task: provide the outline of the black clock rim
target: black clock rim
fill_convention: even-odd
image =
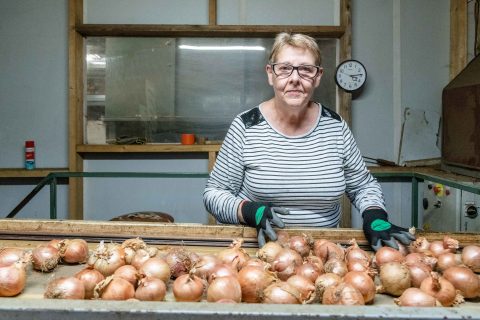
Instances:
[[[338,87],[343,90],[350,93],[353,92],[360,90],[365,84],[367,80],[368,74],[367,70],[363,63],[362,64],[359,60],[353,59],[347,59],[338,64],[338,65],[336,68],[334,76],[335,82]],[[361,86],[359,88],[352,90],[344,88],[338,83],[337,77],[338,69],[344,64],[349,62],[354,62],[358,63],[362,66],[365,71],[365,80]]]

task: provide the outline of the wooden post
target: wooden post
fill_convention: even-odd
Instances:
[[[69,171],[74,172],[83,171],[83,160],[77,152],[76,146],[83,143],[83,130],[84,126],[83,117],[83,37],[76,31],[75,27],[83,22],[83,0],[69,0],[69,136],[68,140],[69,148]],[[69,206],[68,219],[83,219],[83,178],[70,178],[69,183]]]
[[[450,3],[450,79],[453,79],[459,72],[463,70],[467,63],[467,24],[468,20],[467,11],[467,1],[463,0],[451,0]]]

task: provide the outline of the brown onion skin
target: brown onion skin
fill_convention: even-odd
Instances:
[[[242,302],[242,292],[240,284],[237,278],[232,276],[228,276],[226,277],[220,277],[213,280],[209,285],[207,289],[207,302],[215,302],[222,299],[230,299],[236,302]]]
[[[135,289],[133,285],[125,279],[115,276],[110,276],[95,286],[94,295],[95,298],[100,298],[103,300],[127,300],[135,297]]]
[[[171,275],[171,271],[169,266],[167,262],[163,259],[158,257],[153,257],[144,262],[142,266],[140,267],[139,272],[141,275],[149,277],[155,277],[160,279],[166,283],[170,279]]]
[[[475,245],[467,245],[469,246],[465,246],[462,250],[461,257],[463,263],[473,271],[478,273],[479,271],[480,273],[480,247]]]
[[[22,292],[25,287],[27,275],[26,275],[24,263],[18,261],[6,266],[0,267],[0,297],[8,297],[15,296]]]
[[[343,260],[341,260],[334,258],[327,260],[324,266],[324,271],[327,273],[334,273],[342,277],[348,272],[347,263]]]
[[[318,239],[314,241],[312,250],[315,256],[321,258],[323,263],[333,258],[336,258],[340,260],[344,260],[345,256],[345,250],[340,246],[332,242],[325,239]]]
[[[262,294],[266,287],[270,285],[276,278],[273,273],[267,270],[253,266],[246,266],[238,272],[238,280],[241,287],[242,299],[243,302],[252,303],[260,303],[262,300]]]
[[[222,263],[215,266],[208,277],[207,281],[210,283],[216,278],[224,276],[233,276],[237,277],[238,273],[237,269],[232,266],[228,264],[227,264]]]
[[[322,299],[325,289],[331,286],[335,286],[342,282],[343,281],[341,277],[336,274],[332,273],[326,273],[321,275],[317,278],[315,282],[316,292],[317,298]]]
[[[299,291],[302,303],[311,303],[314,299],[316,297],[314,297],[316,290],[314,283],[312,281],[305,277],[300,275],[294,275],[290,277],[289,277],[286,282],[291,285]]]
[[[309,279],[313,284],[319,275],[324,273],[324,270],[319,268],[318,265],[310,262],[304,262],[303,264],[296,269],[296,275],[297,275],[303,276]]]
[[[8,266],[22,259],[22,258],[25,254],[25,250],[19,248],[11,247],[3,247],[5,248],[0,248],[0,267]]]
[[[272,264],[272,270],[277,272],[277,277],[285,282],[288,278],[296,273],[296,270],[303,262],[302,258],[299,253],[294,250],[288,248],[284,248],[276,257]]]
[[[140,249],[136,251],[130,262],[131,265],[138,269],[140,269],[144,262],[151,258],[152,258],[147,250],[143,249]]]
[[[395,303],[400,306],[421,307],[433,307],[441,305],[435,298],[423,291],[417,288],[408,288],[397,299],[393,299]]]
[[[124,249],[119,245],[111,243],[112,244],[106,244],[102,241],[90,256],[87,262],[88,265],[91,266],[102,273],[106,277],[111,275],[121,266],[125,265],[125,256]]]
[[[343,281],[350,284],[358,290],[362,294],[365,304],[373,304],[376,292],[376,287],[374,282],[372,278],[367,273],[359,271],[350,271],[343,277]]]
[[[456,290],[452,283],[437,274],[438,273],[433,272],[430,276],[423,280],[420,286],[420,289],[425,292],[437,299],[444,307],[449,307],[461,301],[457,301],[457,295]]]
[[[402,262],[405,260],[405,256],[397,250],[393,248],[386,246],[384,246],[377,250],[375,254],[375,262],[378,267],[380,267],[384,264],[390,262]]]
[[[185,274],[176,278],[172,285],[172,290],[176,301],[187,302],[196,302],[201,301],[204,292],[205,286],[205,282],[200,278],[192,274]]]
[[[432,270],[429,266],[423,263],[419,262],[416,263],[406,264],[410,271],[411,281],[411,286],[414,287],[419,288],[423,280],[429,277],[430,277],[430,273]]]
[[[258,258],[271,264],[280,251],[283,249],[282,245],[278,242],[274,241],[271,241],[266,243],[263,247],[258,250],[256,254]]]
[[[64,240],[60,242],[60,255],[63,262],[71,264],[84,263],[86,262],[89,255],[89,250],[88,245],[86,241],[82,239],[73,239],[71,240]]]
[[[199,277],[206,280],[217,265],[221,264],[220,260],[215,256],[210,254],[206,254],[206,255],[201,256],[198,261],[194,264],[191,270],[192,273]]]
[[[276,304],[301,304],[301,295],[299,291],[289,284],[283,281],[277,281],[266,287],[263,293],[263,303]]]
[[[344,282],[340,283],[340,284],[326,288],[322,298],[322,303],[326,305],[365,305],[365,302],[362,293],[352,285]]]
[[[116,270],[115,271],[113,275],[120,277],[130,282],[135,288],[137,287],[137,283],[140,278],[140,274],[138,270],[134,267],[130,265],[125,265],[120,267]]]
[[[53,270],[57,267],[58,263],[60,260],[60,255],[59,250],[51,246],[40,246],[32,250],[32,264],[34,269],[44,272],[49,272]]]
[[[217,254],[218,259],[223,263],[228,264],[235,268],[238,272],[245,264],[250,258],[249,254],[240,246],[243,244],[243,240],[235,240],[230,246],[230,248],[222,250]]]
[[[449,253],[440,254],[437,258],[436,270],[442,272],[449,268],[449,267],[458,266],[462,263],[460,254]]]
[[[94,289],[97,284],[105,279],[105,278],[99,271],[92,268],[86,268],[82,270],[81,270],[75,274],[75,277],[80,280],[84,283],[85,291],[85,299],[92,299],[94,296]]]
[[[383,291],[388,294],[394,296],[400,296],[406,289],[411,287],[411,280],[410,271],[407,266],[398,262],[387,262],[381,266],[379,276],[382,286]]]
[[[165,261],[166,261],[170,269],[171,273],[171,277],[174,279],[181,275],[185,274],[189,272],[193,264],[190,255],[188,251],[182,248],[174,248],[168,251],[165,257]]]
[[[138,286],[135,292],[135,298],[141,301],[163,301],[165,297],[167,289],[165,283],[161,280],[157,278],[150,277],[146,277],[138,281]]]
[[[447,269],[443,272],[443,277],[452,283],[456,289],[460,291],[463,297],[469,299],[478,297],[480,288],[479,283],[480,281],[478,277],[470,268],[462,266],[455,266]]]
[[[75,277],[61,277],[53,280],[48,283],[46,290],[43,297],[50,299],[85,299],[85,287],[83,282]]]
[[[368,252],[360,248],[354,239],[351,241],[352,245],[347,248],[345,252],[345,259],[347,262],[352,259],[360,260],[364,260],[367,264],[371,264],[372,257]]]
[[[438,260],[436,257],[428,256],[423,253],[409,253],[409,254],[405,256],[405,262],[407,265],[410,264],[419,262],[425,264],[426,264],[432,269],[434,269],[436,265]]]
[[[294,250],[299,253],[302,257],[303,258],[307,257],[310,253],[313,242],[311,238],[304,234],[302,235],[295,235],[290,237],[288,242],[289,246],[290,249]]]

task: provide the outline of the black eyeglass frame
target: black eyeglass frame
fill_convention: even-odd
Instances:
[[[296,69],[297,73],[301,78],[309,80],[315,79],[315,78],[319,73],[322,68],[321,66],[313,65],[302,65],[294,66],[287,63],[272,63],[268,64],[272,67],[272,72],[278,77],[282,77],[286,78],[290,77]],[[283,74],[280,75],[275,72],[275,66],[278,65],[287,65],[292,67],[292,68],[291,72],[287,75],[283,75]],[[311,77],[307,77],[303,75],[299,72],[299,67],[315,67],[316,71],[315,75]]]

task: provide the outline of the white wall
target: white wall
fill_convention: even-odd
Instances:
[[[448,82],[449,0],[398,1],[394,0],[352,0],[353,38],[352,57],[363,62],[368,70],[367,86],[362,94],[354,99],[352,105],[352,128],[358,144],[365,156],[398,160],[403,110],[407,107],[440,112],[441,89]],[[68,108],[67,75],[68,69],[67,0],[0,0],[0,71],[0,167],[23,167],[23,142],[33,138],[37,144],[37,167],[67,167],[67,124]],[[89,219],[108,219],[118,214],[132,211],[149,210],[164,211],[178,215],[178,222],[203,222],[208,218],[200,201],[204,183],[201,179],[188,183],[181,181],[122,181],[115,179],[92,178],[85,181],[85,217]],[[142,0],[142,7],[131,1],[84,0],[86,21],[92,23],[111,23],[123,19],[131,19],[129,23],[152,23],[164,15],[160,23],[179,23],[185,18],[191,23],[207,23],[208,12],[203,9],[208,0],[176,2],[185,14],[171,15],[165,8],[145,11],[141,9],[155,4],[159,1]],[[207,159],[177,159],[173,156],[165,159],[105,160],[86,160],[85,171],[162,171],[207,172]],[[384,185],[388,206],[395,223],[407,224],[410,216],[409,183]],[[0,185],[0,215],[4,216],[31,190],[33,186]],[[48,218],[48,195],[43,190],[39,200],[20,213],[19,217],[36,216],[43,211]],[[303,0],[293,3],[296,12],[316,12],[309,7],[320,2],[332,11],[338,10],[338,0],[322,1]],[[243,20],[253,24],[263,16],[256,11],[253,15],[233,14],[223,7],[225,19],[234,22]],[[297,24],[309,24],[317,17],[337,24],[338,19],[323,13],[318,15],[312,14]],[[66,188],[60,186],[59,217],[66,217]],[[256,5],[261,7],[270,1],[239,1],[237,5],[245,7]],[[112,8],[120,12],[111,14]]]

